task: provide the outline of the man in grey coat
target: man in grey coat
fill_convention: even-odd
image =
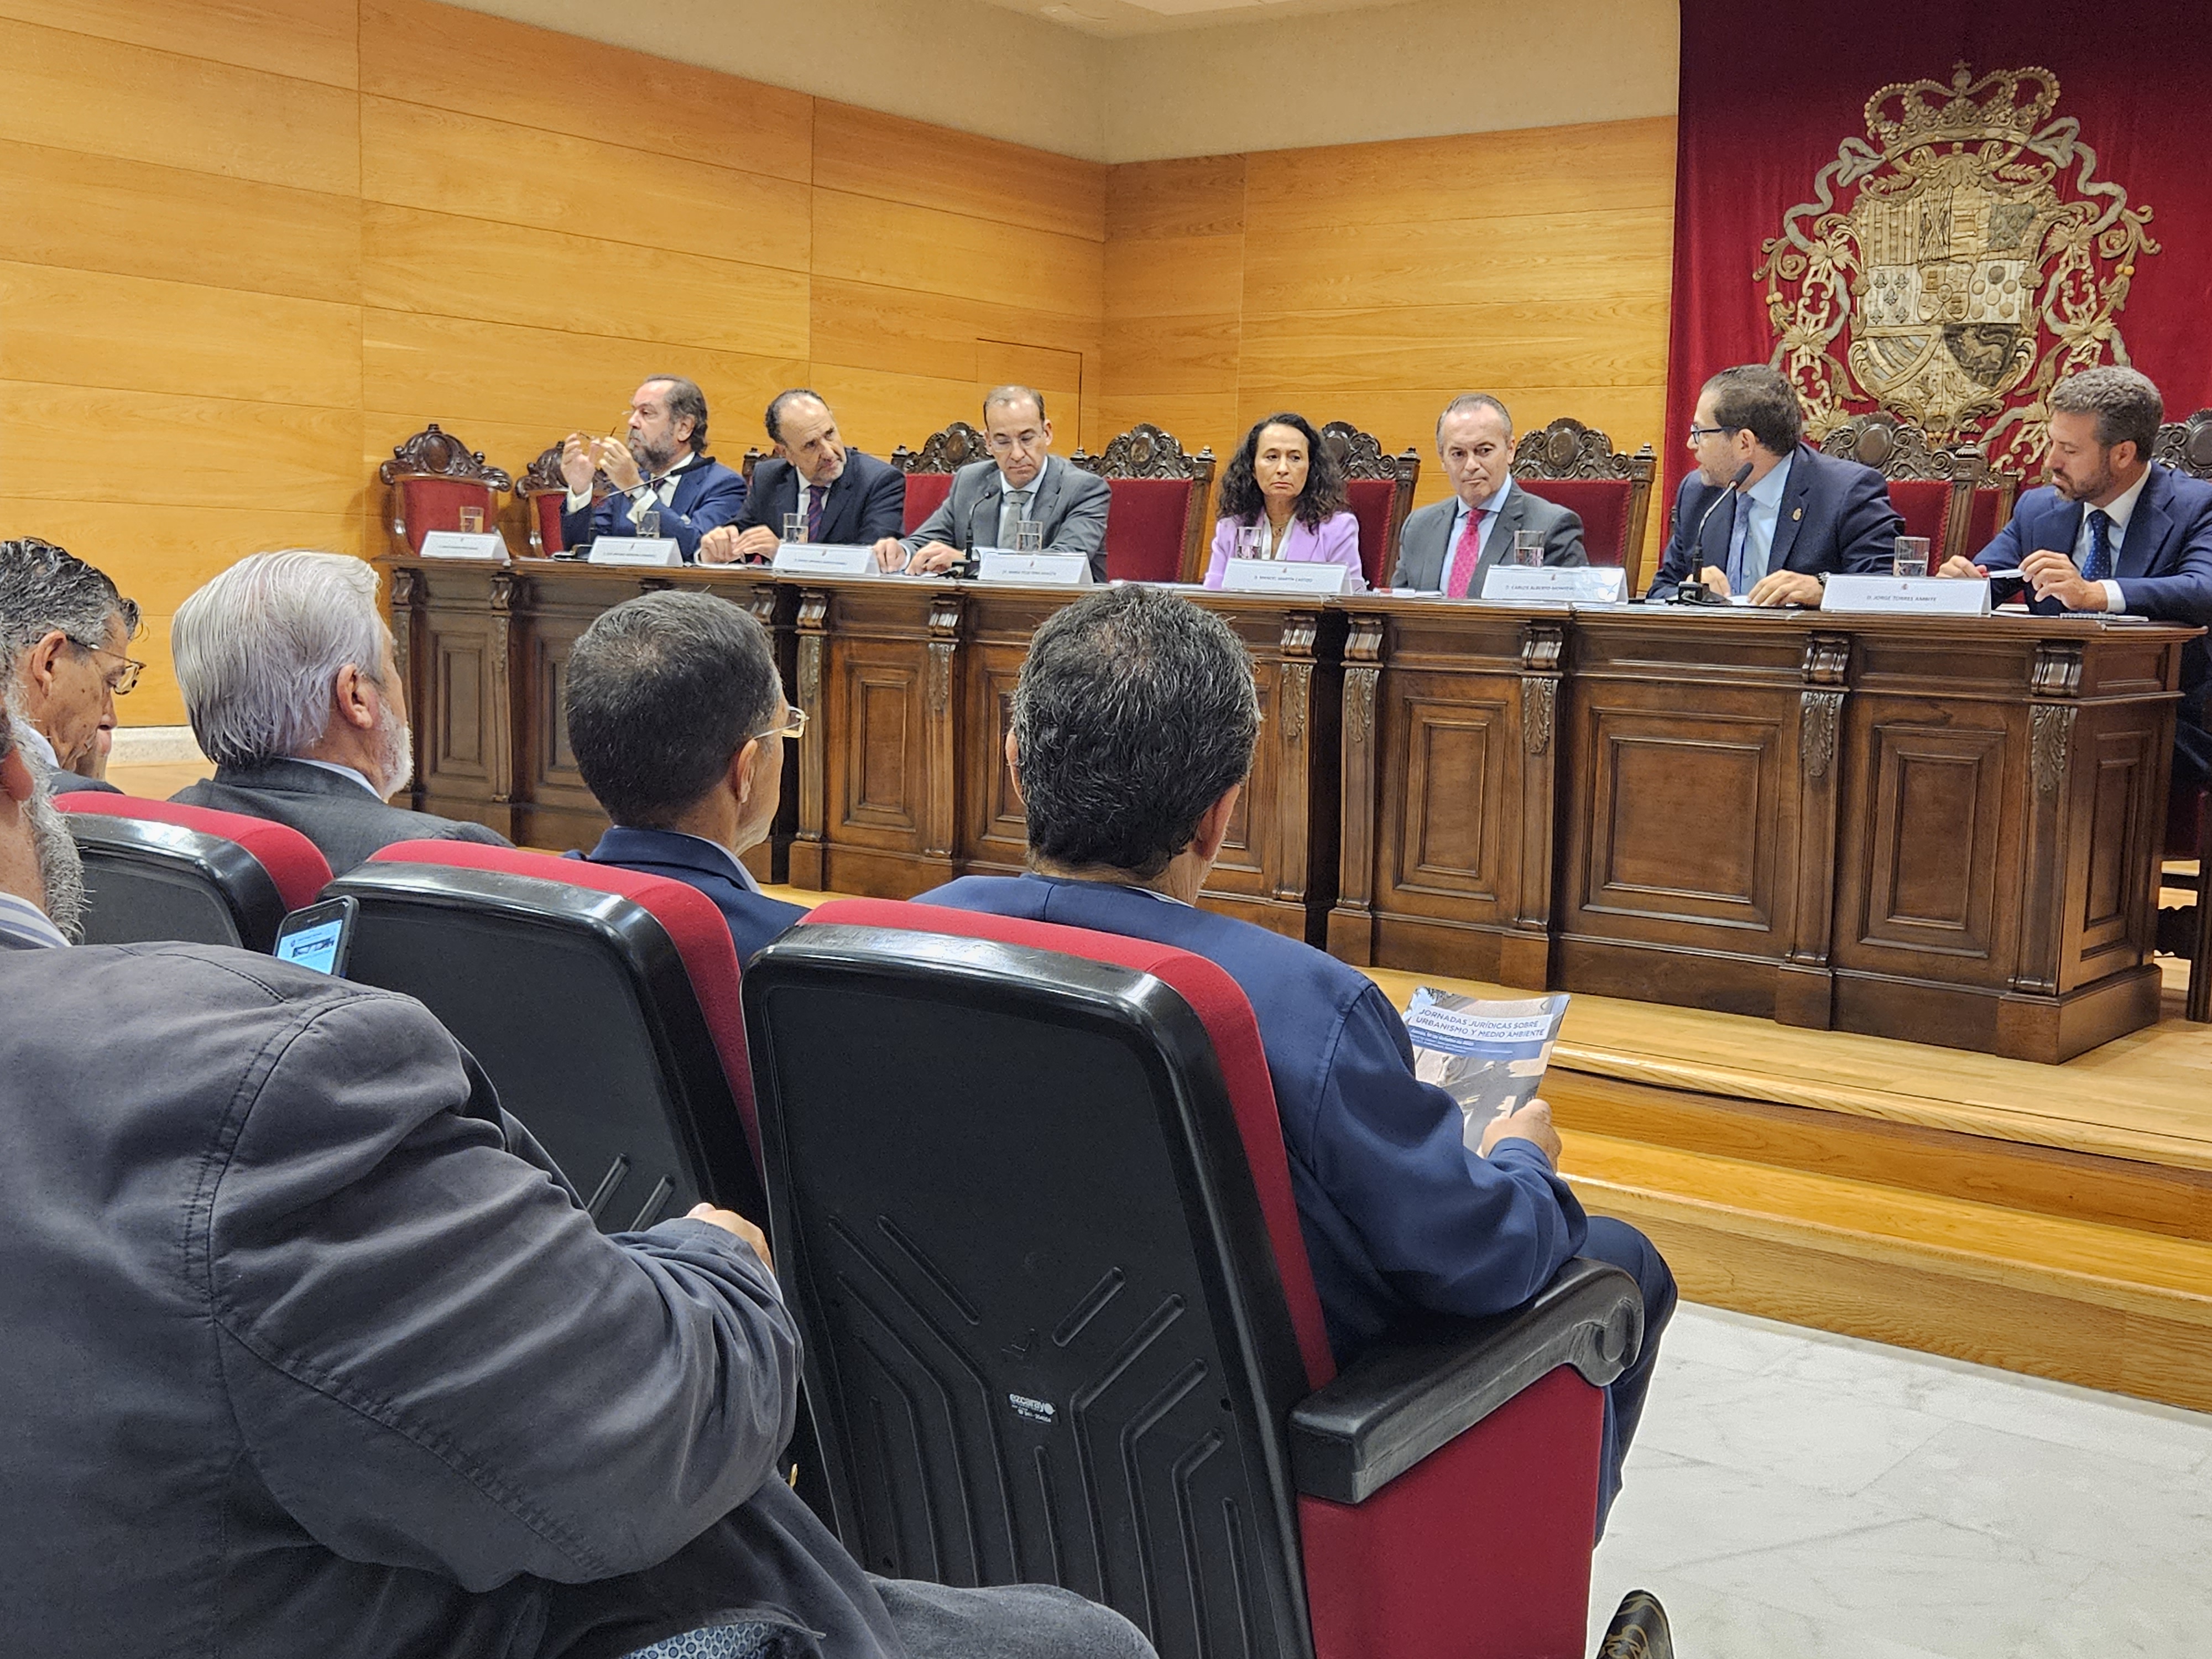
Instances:
[[[1107,580],[1105,541],[1111,492],[1106,481],[1048,454],[1053,434],[1042,393],[1026,386],[1005,386],[988,393],[983,405],[984,433],[994,459],[960,468],[945,501],[910,536],[877,544],[878,563],[920,575],[939,574],[981,547],[1013,547],[1016,526],[1025,520],[1041,524],[1046,550],[1086,554],[1093,582]]]
[[[1151,1650],[1120,1616],[1054,1588],[964,1590],[870,1578],[776,1472],[795,1422],[800,1342],[757,1228],[708,1205],[643,1232],[606,1237],[467,1055],[418,1003],[240,951],[177,944],[70,947],[45,912],[68,912],[75,855],[0,716],[0,1410],[11,1450],[0,1467],[0,1646],[52,1659],[144,1654],[321,1659],[609,1659],[648,1648],[772,1659],[1146,1659]]]
[[[172,649],[189,720],[203,751],[217,763],[216,775],[172,796],[176,802],[274,820],[298,830],[322,850],[334,874],[343,874],[391,843],[414,839],[455,839],[504,846],[507,839],[485,826],[392,806],[386,803],[413,775],[411,736],[390,630],[377,611],[375,572],[361,560],[335,554],[289,550],[252,556],[216,577],[185,600],[173,621]]]
[[[1438,592],[1448,598],[1480,597],[1484,579],[1497,564],[1512,562],[1517,532],[1532,532],[1542,538],[1542,564],[1581,567],[1587,563],[1579,515],[1528,493],[1510,478],[1513,434],[1510,415],[1504,403],[1486,394],[1469,393],[1455,398],[1438,417],[1436,437],[1437,453],[1455,495],[1410,514],[1403,527],[1391,585],[1395,590]]]

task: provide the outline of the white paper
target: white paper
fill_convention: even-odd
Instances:
[[[1224,591],[1328,596],[1344,593],[1351,572],[1347,567],[1330,562],[1249,559],[1229,559],[1223,586]]]
[[[1529,567],[1495,564],[1486,573],[1480,599],[1486,601],[1549,602],[1617,604],[1626,598],[1626,570],[1618,567]]]
[[[465,532],[455,531],[434,531],[426,533],[418,556],[426,558],[475,559],[507,562],[510,555],[502,538],[495,532]]]
[[[880,574],[872,548],[857,544],[786,543],[779,544],[771,566],[777,574],[868,576]]]
[[[1565,992],[1511,1000],[1486,1000],[1423,986],[1414,991],[1404,1022],[1414,1048],[1416,1077],[1446,1089],[1462,1110],[1464,1145],[1476,1150],[1492,1120],[1523,1106],[1536,1094],[1571,998]]]
[[[1036,586],[1084,586],[1091,583],[1089,557],[1085,554],[978,548],[978,580]]]
[[[1893,576],[1834,574],[1827,579],[1820,608],[1826,611],[1948,616],[1986,616],[1990,612],[1990,591],[1988,581],[1948,578],[1901,578]]]
[[[591,564],[627,566],[679,566],[683,562],[678,542],[671,538],[602,537],[592,541],[587,560]]]

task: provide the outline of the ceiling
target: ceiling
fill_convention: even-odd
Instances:
[[[1398,3],[1400,0],[990,0],[990,3],[1101,38],[1120,38],[1211,27],[1263,24],[1273,16],[1345,12]]]

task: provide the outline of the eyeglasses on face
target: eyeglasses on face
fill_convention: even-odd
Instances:
[[[782,722],[751,735],[753,738],[778,736],[797,740],[804,734],[808,719],[807,712],[800,708],[787,705],[786,715]]]
[[[91,645],[71,640],[82,649],[102,658],[112,658],[120,666],[104,671],[109,689],[114,696],[126,696],[136,688],[147,664],[99,645]]]
[[[1694,424],[1686,430],[1686,437],[1687,444],[1693,447],[1706,436],[1719,435],[1741,429],[1741,428],[1722,425],[1701,427]]]

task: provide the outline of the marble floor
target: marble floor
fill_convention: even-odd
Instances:
[[[1652,1589],[1666,1607],[1681,1659],[2111,1659],[2200,1651],[2212,1629],[2212,1417],[1707,1308],[1683,1305],[1674,1322],[1609,1530],[1593,1563],[1592,1642],[1629,1588]]]

